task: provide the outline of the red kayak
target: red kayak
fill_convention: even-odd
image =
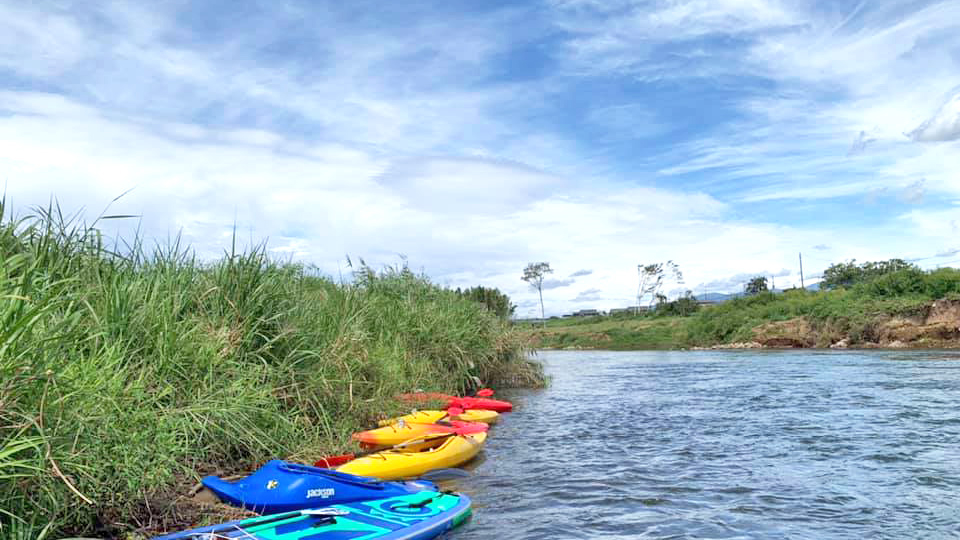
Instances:
[[[459,397],[436,393],[416,393],[412,394],[401,394],[398,398],[404,401],[414,403],[421,403],[429,401],[446,401],[448,407],[454,407],[466,410],[475,409],[489,410],[499,412],[510,412],[512,409],[512,403],[505,401],[492,399],[484,397]]]

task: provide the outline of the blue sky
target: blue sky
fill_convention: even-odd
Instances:
[[[636,286],[636,264],[673,259],[686,274],[684,285],[696,292],[737,290],[751,274],[775,275],[778,287],[798,283],[797,253],[803,252],[808,276],[841,259],[917,258],[926,267],[960,262],[960,25],[959,2],[813,2],[758,0],[542,0],[526,2],[0,2],[0,176],[17,211],[57,198],[62,206],[95,216],[111,199],[132,188],[111,210],[142,215],[142,231],[158,239],[180,230],[203,257],[214,257],[228,245],[235,221],[245,238],[267,238],[275,255],[307,261],[336,276],[348,255],[376,264],[396,263],[401,255],[442,284],[498,286],[516,299],[521,317],[533,314],[535,296],[518,277],[527,261],[549,261],[556,271],[544,295],[548,313],[629,305]]]

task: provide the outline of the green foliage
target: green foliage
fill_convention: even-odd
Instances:
[[[692,291],[687,290],[684,295],[673,301],[660,303],[657,307],[654,313],[658,316],[679,316],[684,317],[692,315],[698,311],[699,305],[696,298],[692,295]]]
[[[481,286],[475,286],[462,291],[458,288],[457,293],[464,297],[476,302],[484,304],[487,309],[495,314],[500,318],[505,320],[511,317],[515,310],[516,306],[511,302],[510,297],[496,288],[489,288]]]
[[[588,318],[572,318],[549,322],[546,330],[536,330],[534,335],[540,347],[563,348],[590,348],[616,350],[654,349],[666,349],[682,347],[686,338],[682,326],[676,318],[628,318],[590,317]]]
[[[840,287],[849,287],[861,283],[871,281],[884,275],[905,270],[914,270],[919,271],[918,267],[901,259],[892,259],[885,261],[863,263],[858,265],[855,260],[833,264],[824,271],[821,287],[828,289]]]
[[[363,264],[350,284],[337,284],[301,266],[271,262],[263,245],[228,253],[215,264],[200,263],[176,241],[147,253],[137,239],[119,255],[105,250],[99,233],[52,208],[30,217],[0,223],[0,509],[0,525],[29,534],[80,535],[118,533],[94,528],[131,522],[145,500],[171,500],[204,470],[242,471],[273,457],[311,459],[348,443],[350,434],[379,413],[401,412],[390,396],[417,388],[458,393],[474,387],[474,377],[493,385],[502,376],[535,384],[543,380],[537,366],[525,360],[519,337],[509,332],[506,323],[452,291],[437,287],[405,266],[375,271]]]
[[[529,284],[535,289],[540,290],[542,286],[542,283],[547,274],[554,273],[548,262],[538,262],[536,263],[529,263],[524,269],[521,279]]]
[[[572,345],[584,348],[642,349],[679,348],[756,340],[755,329],[765,324],[802,317],[810,324],[821,347],[847,336],[853,344],[876,340],[876,329],[879,322],[892,316],[924,317],[933,301],[942,298],[960,300],[960,270],[948,268],[925,272],[911,265],[894,264],[865,266],[873,277],[863,279],[854,286],[816,292],[799,289],[788,290],[780,294],[764,291],[698,310],[689,317],[678,317],[677,301],[660,305],[654,314],[655,318],[613,317],[583,321],[574,320],[550,321],[545,332],[536,334],[536,340],[543,346],[559,346]]]
[[[768,279],[764,276],[756,276],[747,283],[745,287],[745,293],[748,295],[754,295],[763,292],[768,291]]]

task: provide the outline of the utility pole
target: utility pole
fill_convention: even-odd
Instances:
[[[775,291],[776,287],[775,286],[775,276],[771,275],[771,291]]]
[[[802,260],[802,253],[799,253],[800,272],[801,282],[801,289],[805,289],[803,273]]]

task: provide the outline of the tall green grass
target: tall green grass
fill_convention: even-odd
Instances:
[[[274,457],[310,459],[346,446],[349,433],[369,422],[376,414],[400,412],[391,396],[417,388],[458,393],[503,377],[529,384],[543,383],[537,366],[527,361],[520,340],[485,307],[434,285],[402,266],[376,272],[363,265],[350,284],[333,282],[300,265],[272,262],[262,244],[240,252],[234,249],[214,264],[199,261],[177,241],[148,250],[139,240],[117,246],[107,245],[98,230],[52,208],[21,219],[8,218],[0,201],[0,534],[117,534],[137,528],[204,472],[238,471]]]

